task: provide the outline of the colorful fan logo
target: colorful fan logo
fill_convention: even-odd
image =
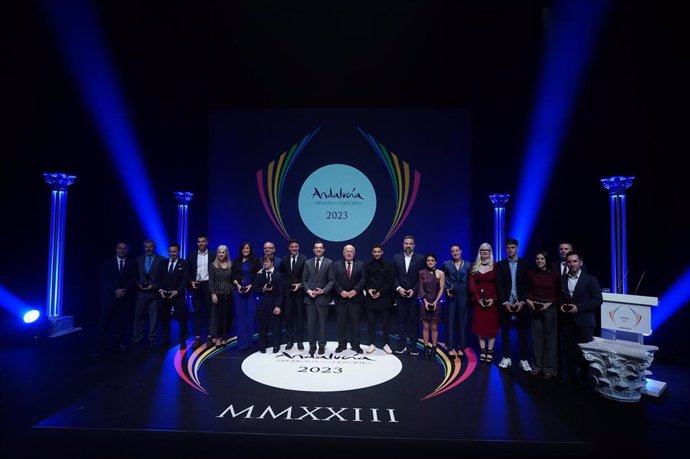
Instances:
[[[408,163],[399,159],[397,155],[391,152],[382,144],[378,143],[374,137],[357,126],[357,129],[370,145],[385,167],[392,184],[395,207],[391,224],[381,243],[386,243],[400,228],[408,217],[416,200],[419,190],[421,179],[421,175],[418,171],[411,169]],[[274,226],[285,239],[290,239],[289,232],[285,224],[281,210],[282,199],[285,182],[288,172],[307,145],[321,128],[317,128],[314,132],[305,136],[300,142],[293,145],[287,152],[283,152],[277,159],[270,162],[265,169],[258,170],[256,175],[258,191],[265,211]]]

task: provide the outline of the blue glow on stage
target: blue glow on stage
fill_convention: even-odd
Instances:
[[[155,200],[155,196],[141,156],[117,80],[114,67],[110,61],[110,55],[104,41],[97,15],[89,1],[79,1],[59,2],[45,0],[41,3],[51,25],[56,33],[58,45],[82,96],[105,143],[113,164],[147,235],[159,244],[167,244],[170,239],[166,236],[162,219]]]
[[[671,317],[680,309],[690,301],[690,266],[671,287],[668,291],[663,294],[659,301],[659,307],[653,308],[652,315],[652,330],[657,330],[665,321]]]
[[[515,205],[509,233],[526,248],[529,244],[533,229],[538,220],[540,208],[551,178],[559,149],[571,116],[581,79],[590,60],[597,35],[609,2],[602,0],[584,0],[580,1],[560,1],[555,3],[553,24],[546,36],[546,47],[536,93],[536,97],[519,184],[515,195]]]
[[[13,314],[19,318],[23,318],[26,313],[35,309],[22,300],[4,286],[0,285],[0,306]]]

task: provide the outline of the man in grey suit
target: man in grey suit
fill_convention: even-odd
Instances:
[[[317,317],[319,322],[318,345],[318,354],[325,355],[326,335],[326,322],[329,304],[331,300],[330,293],[334,286],[334,279],[332,261],[324,256],[325,248],[323,241],[316,241],[313,246],[314,258],[308,259],[305,263],[302,279],[302,288],[305,293],[304,300],[307,313],[307,319],[308,337],[310,346],[309,352],[312,356],[316,351],[316,323]]]
[[[144,336],[144,328],[147,314],[149,319],[149,326],[148,343],[150,348],[156,347],[156,334],[160,318],[158,312],[159,304],[158,299],[160,298],[156,282],[157,275],[160,264],[165,263],[166,258],[155,253],[155,242],[149,239],[144,241],[143,245],[145,253],[137,258],[136,263],[137,268],[136,301],[131,349],[134,350],[139,346]]]

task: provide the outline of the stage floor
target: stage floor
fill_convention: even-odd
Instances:
[[[31,434],[23,434],[49,451],[64,447],[67,438],[84,451],[102,451],[102,440],[111,444],[109,451],[120,454],[134,451],[127,439],[137,439],[146,449],[196,452],[200,448],[222,447],[223,438],[232,438],[235,447],[251,452],[268,444],[286,448],[297,457],[319,455],[311,448],[320,445],[347,447],[364,444],[369,451],[381,450],[422,454],[426,451],[458,451],[469,457],[491,454],[503,457],[519,452],[536,456],[584,457],[609,449],[656,451],[680,440],[689,425],[684,414],[690,406],[687,395],[688,372],[666,368],[653,376],[670,384],[662,398],[643,397],[641,403],[621,403],[604,398],[587,386],[566,385],[522,372],[516,364],[504,371],[494,364],[480,363],[471,347],[460,360],[448,355],[441,346],[431,360],[420,356],[387,354],[378,348],[373,354],[334,353],[337,343],[329,341],[325,355],[312,357],[305,351],[292,350],[261,354],[255,349],[240,351],[234,343],[223,348],[148,350],[107,355],[89,363],[88,369],[75,371],[71,399],[32,424]],[[69,374],[61,373],[59,365],[52,363],[35,374],[70,384]],[[51,349],[25,351],[46,358]],[[83,344],[77,348],[82,357],[89,349]],[[45,373],[51,367],[55,373],[51,376]]]

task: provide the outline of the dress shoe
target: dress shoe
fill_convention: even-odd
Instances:
[[[360,345],[355,345],[357,346],[352,347],[352,350],[357,354],[363,354],[363,350]]]
[[[318,352],[319,355],[321,355],[325,354],[325,346],[323,346],[319,345]]]
[[[260,353],[264,354],[266,353],[266,349],[264,348],[260,348],[259,351]]]
[[[274,353],[278,353],[280,352],[280,348],[279,346],[277,347],[273,347],[272,352]]]
[[[304,350],[305,348],[303,342],[302,343],[301,341],[297,343],[297,346],[298,350]]]
[[[340,353],[346,350],[346,346],[342,345],[340,345],[335,349],[335,353]]]
[[[201,345],[201,338],[197,336],[191,346],[192,349],[196,349],[200,347]]]
[[[288,342],[285,347],[285,350],[291,350],[293,348],[293,344],[292,342]]]
[[[313,356],[316,352],[316,346],[314,345],[310,345],[309,350],[309,354]]]
[[[187,349],[187,345],[186,341],[182,341],[184,342],[181,342],[180,347],[179,347],[181,351],[185,351]]]

